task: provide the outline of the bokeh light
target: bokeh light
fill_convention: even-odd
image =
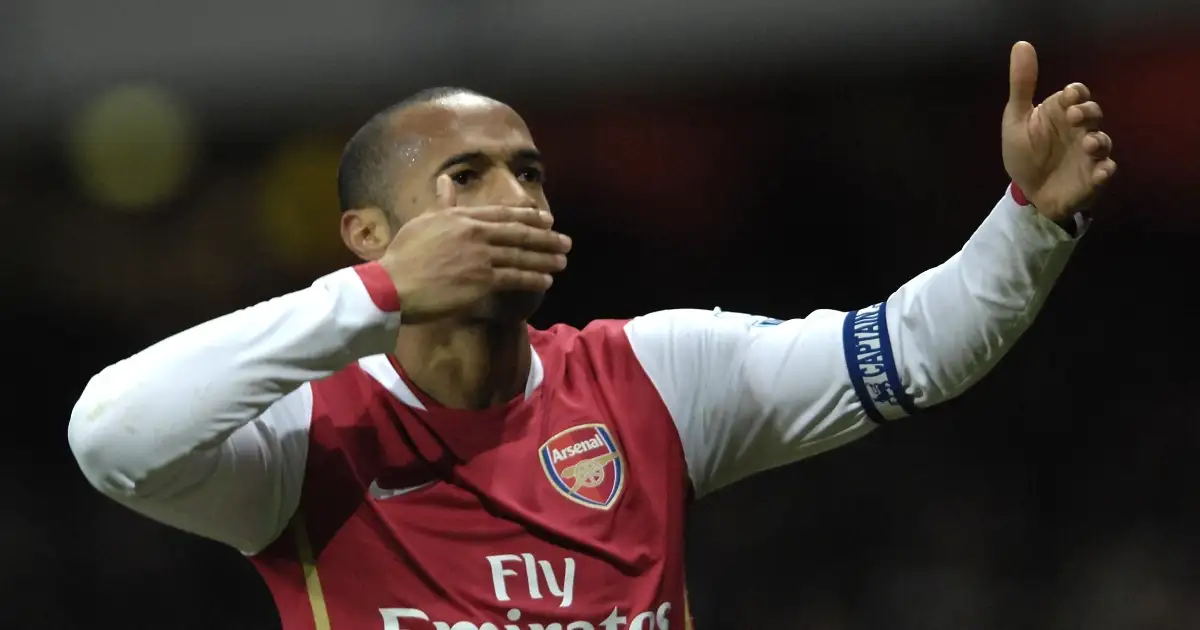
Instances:
[[[194,164],[197,151],[193,120],[184,106],[161,88],[147,85],[123,85],[103,92],[83,106],[71,127],[68,143],[71,164],[86,195],[94,200],[116,209],[132,211],[152,209],[178,191]]]
[[[337,235],[337,222],[339,214],[336,186],[336,175],[343,142],[332,135],[314,134],[296,137],[283,143],[266,164],[262,181],[260,227],[264,233],[263,241],[278,260],[288,266],[309,269],[320,269],[338,260],[343,253],[343,247]]]

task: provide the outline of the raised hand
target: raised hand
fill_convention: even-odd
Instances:
[[[1091,100],[1090,90],[1081,83],[1072,83],[1047,98],[1039,105],[1033,105],[1038,72],[1037,53],[1029,42],[1018,42],[1012,49],[1010,63],[1010,96],[1002,119],[1002,148],[1004,165],[1010,177],[1040,213],[1055,221],[1061,221],[1069,217],[1095,195],[1100,186],[1109,181],[1116,172],[1116,163],[1111,159],[1112,139],[1099,128],[1102,117],[1101,105]]]
[[[400,297],[403,316],[409,322],[421,322],[464,310],[497,290],[544,291],[553,283],[552,274],[564,269],[571,242],[569,238],[551,230],[553,219],[549,212],[534,208],[495,206],[457,207],[453,182],[444,174],[437,181],[438,207],[411,220],[399,230],[380,262],[389,271]]]

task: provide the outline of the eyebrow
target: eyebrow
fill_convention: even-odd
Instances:
[[[451,157],[444,161],[438,168],[438,173],[457,165],[468,163],[486,157],[484,153],[480,151],[472,151],[459,154]],[[529,162],[538,162],[542,161],[542,155],[537,150],[528,148],[515,151],[510,157],[510,161]]]

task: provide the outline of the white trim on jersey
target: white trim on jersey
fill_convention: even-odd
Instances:
[[[362,370],[395,396],[401,403],[410,407],[424,411],[426,407],[401,376],[387,355],[376,355],[360,359],[358,365]],[[524,394],[525,398],[529,398],[541,383],[544,376],[544,368],[542,362],[535,349],[531,346],[531,364]]]
[[[376,355],[359,359],[358,365],[364,372],[375,380],[404,405],[424,411],[426,407],[408,385],[396,370],[387,355]]]
[[[720,311],[686,310],[665,311],[636,318],[625,326],[635,355],[661,395],[679,430],[694,488],[698,497],[755,473],[793,462],[851,441],[869,432],[873,427],[959,395],[985,375],[1026,331],[1067,261],[1075,243],[1062,229],[1029,207],[1019,206],[1010,194],[1005,196],[957,255],[903,285],[884,302],[852,313],[822,310],[801,319],[784,321]]]

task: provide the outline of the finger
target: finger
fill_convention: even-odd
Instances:
[[[1099,160],[1106,159],[1111,154],[1112,146],[1112,141],[1108,134],[1101,131],[1094,131],[1087,134],[1083,140],[1083,149],[1092,157]]]
[[[536,208],[497,206],[478,206],[476,207],[463,207],[458,209],[459,214],[481,221],[496,223],[518,223],[545,230],[553,226],[553,217],[550,212]]]
[[[562,271],[567,266],[567,260],[565,254],[552,254],[514,247],[498,246],[493,246],[490,250],[493,266],[499,268],[512,268],[545,273],[554,273]]]
[[[1090,89],[1085,85],[1078,82],[1070,84],[1063,90],[1067,106],[1072,105],[1090,100],[1091,96]]]
[[[1032,109],[1038,73],[1038,63],[1035,49],[1029,42],[1021,41],[1013,45],[1010,56],[1010,87],[1009,100],[1006,109],[1006,115],[1011,121],[1021,120],[1028,116]]]
[[[436,194],[439,208],[451,208],[457,206],[457,192],[453,182],[449,175],[443,174],[436,179]]]
[[[1087,101],[1069,106],[1066,112],[1066,119],[1068,123],[1073,126],[1082,127],[1092,130],[1097,129],[1103,117],[1102,109],[1098,103],[1094,101]],[[1063,100],[1069,100],[1065,94]]]
[[[1092,177],[1092,181],[1094,185],[1099,186],[1105,184],[1111,180],[1117,171],[1117,167],[1116,162],[1110,159],[1106,159],[1099,163],[1093,168]]]
[[[1068,96],[1065,89],[1056,92],[1045,99],[1037,108],[1045,117],[1056,130],[1063,132],[1068,131],[1070,126],[1067,120],[1068,104]]]
[[[493,271],[493,288],[500,290],[529,291],[547,291],[553,283],[553,277],[548,274],[512,268],[500,268]]]
[[[549,253],[568,253],[572,247],[571,239],[563,234],[518,223],[497,223],[479,222],[479,228],[487,243],[494,245],[514,247]]]

